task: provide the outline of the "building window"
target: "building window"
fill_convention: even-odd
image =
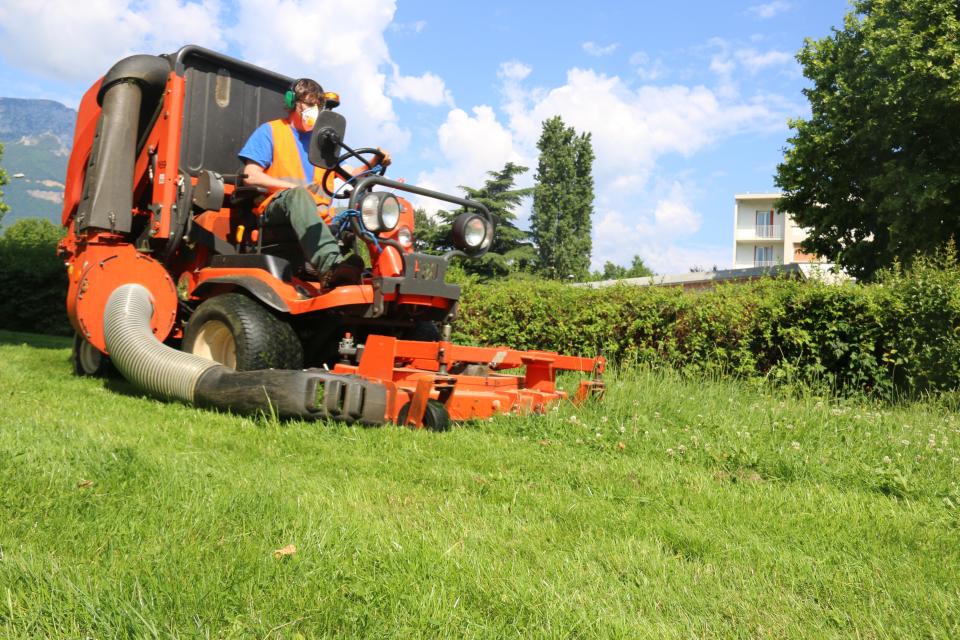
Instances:
[[[756,225],[755,232],[757,238],[772,239],[783,238],[783,225],[777,223],[777,216],[774,209],[769,210],[755,210],[755,217]]]
[[[773,266],[774,264],[773,247],[767,246],[755,246],[755,262],[754,266]]]

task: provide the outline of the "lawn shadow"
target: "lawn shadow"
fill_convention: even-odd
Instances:
[[[33,348],[48,349],[69,349],[72,345],[72,338],[65,336],[46,335],[12,331],[0,330],[0,345],[25,345]]]

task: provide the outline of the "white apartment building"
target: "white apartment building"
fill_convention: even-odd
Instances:
[[[806,232],[796,225],[790,214],[777,209],[775,203],[780,198],[780,193],[735,194],[734,226],[733,268],[762,267],[794,263],[805,264],[819,261],[816,256],[805,254],[800,248],[800,244],[806,237]]]

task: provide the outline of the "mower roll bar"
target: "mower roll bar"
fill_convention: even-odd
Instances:
[[[378,175],[372,175],[364,178],[358,182],[350,197],[349,204],[349,209],[356,209],[361,195],[365,193],[370,187],[379,185],[459,205],[464,208],[474,209],[481,215],[494,227],[494,220],[492,216],[484,205],[476,201],[455,196],[394,180]],[[454,257],[472,257],[463,251],[454,249],[441,256],[448,261]],[[400,248],[399,243],[390,239],[379,239],[379,242]],[[359,227],[354,219],[354,226]],[[353,229],[358,232],[358,228]]]

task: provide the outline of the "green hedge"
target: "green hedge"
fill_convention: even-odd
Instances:
[[[890,271],[875,284],[829,285],[815,281],[766,279],[742,284],[725,284],[704,292],[687,292],[678,288],[618,286],[601,289],[577,288],[549,282],[516,282],[467,286],[455,335],[458,340],[476,344],[502,344],[518,348],[551,350],[569,354],[592,355],[601,352],[614,362],[640,361],[667,365],[685,371],[829,386],[833,390],[865,392],[888,397],[895,393],[954,390],[960,382],[960,270],[950,252],[935,258],[921,260],[911,272]]]
[[[687,292],[678,288],[617,286],[601,289],[579,288],[547,281],[527,280],[465,286],[455,340],[475,344],[501,344],[520,349],[542,349],[583,356],[601,352],[614,362],[643,362],[669,365],[682,371],[828,386],[838,391],[865,392],[883,396],[952,390],[960,386],[960,268],[951,247],[938,256],[918,260],[911,271],[891,270],[873,284],[829,285],[814,281],[766,279],[743,284],[725,284],[705,292]],[[0,238],[0,329],[67,335],[72,332],[65,313],[66,276],[63,264],[54,254],[60,230],[44,220],[20,220]]]
[[[0,329],[59,335],[70,335],[73,331],[66,316],[65,305],[67,286],[67,278],[64,264],[56,255],[56,245],[62,233],[60,229],[48,221],[40,219],[21,219],[9,227],[0,239]]]

